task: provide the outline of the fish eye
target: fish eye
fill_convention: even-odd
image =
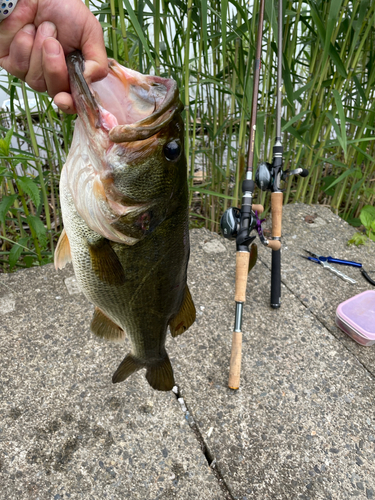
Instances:
[[[173,140],[175,141],[168,142],[164,147],[164,154],[167,159],[171,161],[177,160],[179,157],[181,153],[181,147],[179,143],[180,142]]]

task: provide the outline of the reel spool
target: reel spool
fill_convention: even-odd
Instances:
[[[272,164],[267,163],[262,161],[258,166],[255,177],[255,182],[257,185],[260,190],[265,191],[271,190],[272,184],[273,186]]]

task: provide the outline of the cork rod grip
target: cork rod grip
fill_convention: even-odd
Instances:
[[[235,302],[245,302],[246,296],[246,291],[248,272],[249,268],[250,252],[248,251],[237,251],[236,256],[236,267],[235,290]]]
[[[229,374],[228,387],[235,390],[239,389],[240,383],[241,364],[242,350],[242,332],[238,332],[234,331],[232,338],[232,345],[230,363],[230,369]]]
[[[282,216],[283,194],[282,192],[272,192],[271,195],[271,202],[272,224],[272,237],[281,237]]]

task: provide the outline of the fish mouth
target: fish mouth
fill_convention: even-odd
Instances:
[[[72,95],[78,114],[85,121],[89,121],[92,128],[105,130],[108,134],[110,140],[115,143],[131,142],[147,139],[157,133],[172,121],[174,115],[182,110],[183,106],[179,98],[179,91],[175,80],[149,75],[143,75],[135,71],[120,65],[113,59],[108,59],[109,72],[107,77],[100,81],[88,84],[83,76],[84,70],[84,59],[81,52],[77,51],[67,56],[67,64]]]

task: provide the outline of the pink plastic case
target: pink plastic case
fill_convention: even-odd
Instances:
[[[368,290],[357,295],[347,300],[339,305],[336,311],[336,325],[351,337],[358,343],[364,346],[372,346],[375,342],[375,291],[371,290]]]

